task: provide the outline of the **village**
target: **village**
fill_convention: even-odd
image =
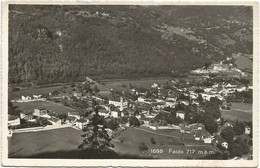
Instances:
[[[201,80],[196,80],[188,78],[180,78],[171,79],[167,82],[163,84],[152,83],[149,88],[137,87],[131,85],[122,87],[125,89],[110,89],[110,93],[101,94],[98,84],[86,76],[86,81],[74,83],[60,91],[56,90],[51,92],[47,96],[37,95],[30,96],[24,95],[19,99],[14,99],[10,101],[11,103],[46,102],[66,107],[62,114],[48,108],[48,106],[38,106],[26,111],[20,111],[19,116],[11,115],[8,116],[9,139],[11,139],[13,134],[26,132],[39,131],[69,127],[79,130],[83,130],[87,128],[90,120],[95,114],[95,108],[100,116],[103,116],[105,129],[110,137],[116,139],[116,135],[130,127],[134,127],[146,131],[150,131],[154,133],[166,130],[173,130],[175,136],[183,141],[186,146],[185,139],[189,140],[194,145],[202,145],[217,146],[216,151],[220,151],[223,154],[229,153],[228,156],[241,158],[245,154],[249,154],[252,149],[252,121],[232,120],[221,117],[222,111],[227,112],[232,111],[232,102],[236,101],[252,103],[252,99],[247,97],[248,93],[252,92],[252,86],[250,82],[246,83],[240,78],[245,74],[234,68],[230,64],[226,65],[221,63],[209,67],[205,67],[201,70],[195,70],[190,73],[199,76]],[[235,71],[241,73],[233,77],[219,78],[213,74],[217,73]],[[237,154],[234,148],[234,143],[242,144],[248,146],[246,152]]]

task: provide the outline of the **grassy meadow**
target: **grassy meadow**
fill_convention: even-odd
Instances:
[[[203,157],[202,155],[197,153],[197,151],[201,150],[206,151],[212,151],[210,150],[216,151],[217,149],[213,146],[209,144],[210,145],[207,145],[197,142],[193,140],[189,142],[186,144],[185,140],[185,136],[182,141],[178,138],[169,137],[155,134],[147,132],[130,127],[125,130],[121,132],[119,136],[113,139],[112,142],[115,146],[114,150],[118,153],[121,154],[127,154],[143,156],[156,158],[171,159],[185,159],[189,157],[192,158],[196,158]],[[141,143],[145,143],[145,144],[148,148],[149,149],[145,152],[140,151],[139,146]],[[150,151],[153,149],[162,149],[163,153],[158,154],[154,154],[154,153]],[[179,150],[184,152],[181,154],[175,154],[169,153],[169,150]],[[172,130],[172,135],[174,135],[178,136],[176,130]],[[189,150],[193,150],[193,148],[196,152],[192,154],[188,153]],[[153,137],[154,138],[156,143],[155,144],[151,143],[151,138]],[[171,135],[171,131],[167,130],[168,134],[166,132],[165,135]],[[157,133],[160,131],[156,130],[158,131],[152,131]]]
[[[8,148],[8,157],[14,158],[17,157],[27,157],[29,156],[47,152],[66,151],[74,150],[77,149],[78,145],[81,143],[82,139],[80,135],[82,134],[82,131],[76,130],[72,128],[60,128],[62,129],[57,129],[45,131],[33,132],[21,133],[17,133],[13,134],[13,136],[8,142],[9,147]]]
[[[70,108],[68,108],[64,106],[59,105],[48,101],[33,101],[31,102],[23,102],[19,103],[17,102],[13,103],[13,105],[19,107],[17,108],[21,110],[22,111],[32,111],[37,107],[41,106],[47,108],[47,109],[60,114],[67,114],[70,110],[71,112]]]
[[[236,120],[245,121],[252,121],[252,104],[246,103],[232,103],[231,110],[221,110],[221,114],[224,119]]]

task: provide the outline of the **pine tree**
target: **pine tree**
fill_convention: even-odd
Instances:
[[[95,113],[91,119],[86,130],[86,133],[81,136],[84,137],[85,137],[82,143],[78,148],[83,150],[86,149],[90,149],[98,152],[106,150],[108,150],[109,147],[113,147],[114,146],[110,143],[111,139],[110,140],[109,136],[103,126],[103,119],[98,113],[98,108],[95,108]]]
[[[95,85],[93,89],[94,92],[97,93],[100,91],[96,85]]]

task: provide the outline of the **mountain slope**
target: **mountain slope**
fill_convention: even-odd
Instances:
[[[48,83],[78,80],[85,76],[112,78],[126,78],[137,77],[171,75],[173,70],[178,71],[186,71],[203,65],[207,62],[217,61],[229,56],[234,52],[252,53],[252,7],[214,7],[192,6],[53,6],[11,5],[9,15],[9,84],[28,85],[36,85]]]

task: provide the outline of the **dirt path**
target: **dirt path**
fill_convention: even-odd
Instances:
[[[61,125],[48,126],[44,127],[35,127],[35,130],[34,128],[30,128],[26,129],[27,128],[23,129],[18,129],[13,131],[13,133],[18,133],[31,132],[46,131],[50,130],[63,128],[72,127],[71,124],[65,124]]]

